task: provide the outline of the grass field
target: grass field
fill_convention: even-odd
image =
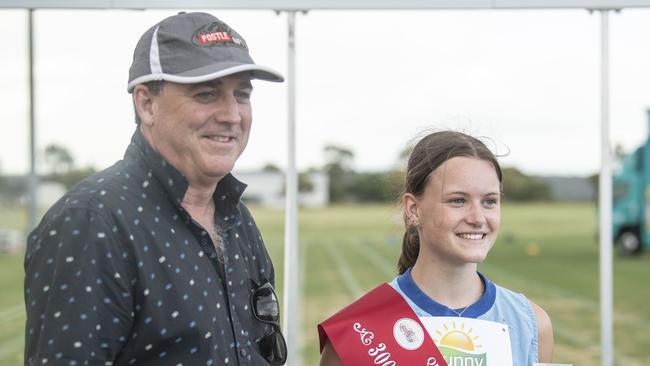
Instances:
[[[576,366],[599,365],[598,244],[594,239],[596,212],[591,204],[510,204],[503,207],[502,230],[496,246],[485,263],[481,265],[481,271],[497,283],[526,294],[547,310],[553,320],[556,342],[556,361],[571,362]],[[395,263],[399,253],[401,236],[399,212],[390,205],[371,206],[341,206],[320,210],[301,210],[299,228],[301,267],[301,351],[304,365],[318,364],[318,344],[316,324],[379,283],[391,280],[395,275]],[[650,297],[650,252],[637,258],[615,258],[615,344],[616,364],[625,366],[650,365],[650,307],[646,305]],[[0,256],[0,365],[21,365],[22,359],[24,312],[22,304],[22,256]],[[276,265],[276,283],[282,299],[283,212],[268,209],[252,208]],[[0,216],[3,225],[18,225],[22,221],[3,208]]]

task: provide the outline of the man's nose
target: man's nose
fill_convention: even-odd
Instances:
[[[233,123],[237,123],[241,122],[240,106],[237,98],[233,95],[225,95],[217,101],[218,105],[215,114],[218,122],[222,122]]]

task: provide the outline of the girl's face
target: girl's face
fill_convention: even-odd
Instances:
[[[405,211],[409,217],[419,223],[420,251],[418,259],[455,264],[479,263],[485,259],[496,239],[500,224],[500,183],[494,167],[489,161],[468,157],[454,157],[439,166],[430,176],[424,191],[420,198],[407,193],[404,198]]]

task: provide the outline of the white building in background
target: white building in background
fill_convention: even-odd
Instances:
[[[39,182],[37,193],[39,208],[43,209],[47,209],[56,203],[67,191],[64,185],[60,183],[54,182],[45,181],[43,182]]]
[[[38,204],[38,208],[42,210],[47,210],[59,200],[67,192],[66,188],[63,184],[56,182],[47,181],[39,180],[36,193]],[[19,198],[19,202],[26,207],[29,203],[30,198],[28,192],[27,192]]]
[[[11,229],[4,229],[0,228],[0,254],[8,253],[9,254],[16,254],[24,248],[25,240],[25,236],[19,230]]]
[[[243,198],[246,202],[268,207],[280,208],[284,208],[285,204],[285,177],[283,172],[267,171],[234,171],[233,174],[237,179],[248,185],[244,193]],[[310,173],[306,173],[306,178],[311,184],[311,191],[299,192],[298,202],[301,207],[318,208],[327,206],[329,202],[329,180],[327,174],[322,172],[314,172]]]

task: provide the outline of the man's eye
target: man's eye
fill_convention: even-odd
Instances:
[[[204,92],[200,92],[195,94],[195,98],[200,101],[203,102],[208,102],[213,100],[217,97],[217,93],[213,91],[206,91]]]
[[[454,198],[449,201],[449,202],[454,205],[461,205],[465,203],[466,202],[464,198]]]
[[[236,97],[240,102],[244,102],[250,100],[251,96],[251,92],[249,91],[239,91],[235,92],[235,94]]]

